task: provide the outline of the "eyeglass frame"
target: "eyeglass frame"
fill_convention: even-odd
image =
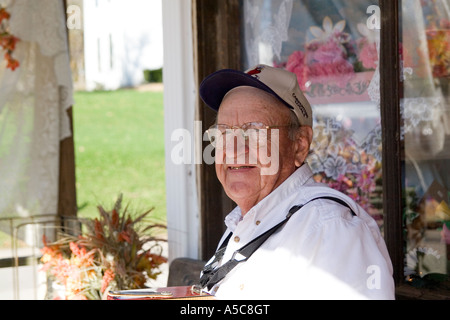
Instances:
[[[239,129],[241,131],[244,138],[247,139],[248,137],[246,134],[247,130],[257,130],[258,132],[258,138],[259,136],[259,131],[264,130],[268,131],[267,130],[271,129],[287,127],[292,127],[292,124],[280,125],[272,125],[270,126],[265,124],[261,122],[247,122],[240,126],[232,126],[224,124],[215,124],[210,127],[206,132],[208,136],[208,138],[211,144],[215,147],[216,142],[212,140],[213,136],[215,138],[219,137],[216,135],[212,135],[209,133],[213,130],[216,130],[221,132],[221,136],[223,136],[229,130],[235,130]],[[257,124],[262,126],[259,128],[253,128],[245,129],[244,126],[248,125],[252,125],[250,124]],[[226,130],[222,130],[218,128],[220,126],[224,126]]]

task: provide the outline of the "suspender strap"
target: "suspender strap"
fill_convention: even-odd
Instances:
[[[301,206],[294,206],[289,212],[285,219],[281,222],[272,228],[256,238],[243,247],[236,251],[234,253],[231,259],[221,267],[214,270],[209,271],[211,264],[216,264],[215,261],[216,259],[209,265],[205,267],[203,274],[200,280],[200,284],[203,288],[207,287],[209,291],[215,284],[219,282],[239,263],[247,261],[254,252],[276,231],[288,221],[293,214],[301,208]],[[227,243],[230,238],[232,233],[230,234],[221,246],[221,248],[225,249]],[[220,248],[218,252],[221,250]]]
[[[311,200],[304,204],[295,206],[290,209],[285,219],[274,227],[262,234],[241,248],[235,251],[231,259],[219,268],[216,268],[225,253],[226,247],[230,239],[232,234],[231,232],[223,242],[214,257],[214,260],[203,269],[203,274],[200,280],[200,284],[203,288],[207,287],[209,291],[216,284],[222,280],[234,267],[240,263],[247,261],[250,257],[269,237],[283,226],[284,226],[294,213],[301,209],[302,207],[310,202],[320,199],[326,199],[335,201],[349,208],[354,216],[355,215],[352,209],[343,201],[337,198],[331,197],[320,197]]]
[[[351,212],[353,216],[357,216],[356,215],[352,208],[344,201],[338,198],[326,196],[322,197],[319,197],[311,200],[306,203],[308,203],[312,201],[320,199],[324,199],[334,201],[342,205],[343,206],[347,207]]]
[[[203,270],[203,274],[208,273],[215,269],[219,263],[222,258],[224,254],[228,243],[233,233],[231,232],[230,232],[226,239],[223,242],[219,248],[214,255],[214,258],[212,262],[204,267]]]

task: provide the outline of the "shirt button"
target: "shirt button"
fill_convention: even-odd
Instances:
[[[261,221],[257,220],[259,221],[256,221],[256,224],[257,226],[260,225]]]
[[[235,235],[234,240],[237,244],[240,240],[241,239],[237,236],[236,237]]]
[[[241,284],[239,288],[241,291],[244,290],[244,284]]]

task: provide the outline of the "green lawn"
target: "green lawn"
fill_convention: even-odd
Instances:
[[[76,92],[74,97],[75,103],[73,108],[77,198],[80,217],[97,217],[98,213],[96,206],[102,203],[108,210],[113,205],[118,195],[122,192],[124,204],[129,204],[132,210],[141,212],[154,207],[152,217],[161,223],[166,221],[165,171],[164,158],[164,135],[163,92],[140,92],[133,90],[119,90],[110,92]]]

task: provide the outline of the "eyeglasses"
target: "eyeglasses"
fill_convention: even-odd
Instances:
[[[215,147],[217,147],[217,142],[221,139],[225,139],[225,137],[235,137],[240,135],[246,141],[250,140],[256,142],[260,145],[264,143],[268,140],[268,130],[276,128],[289,127],[292,125],[276,125],[268,126],[263,123],[259,122],[250,122],[244,124],[241,126],[231,126],[223,124],[217,124],[210,127],[207,131],[208,137],[211,144]],[[237,136],[236,131],[239,131]]]

